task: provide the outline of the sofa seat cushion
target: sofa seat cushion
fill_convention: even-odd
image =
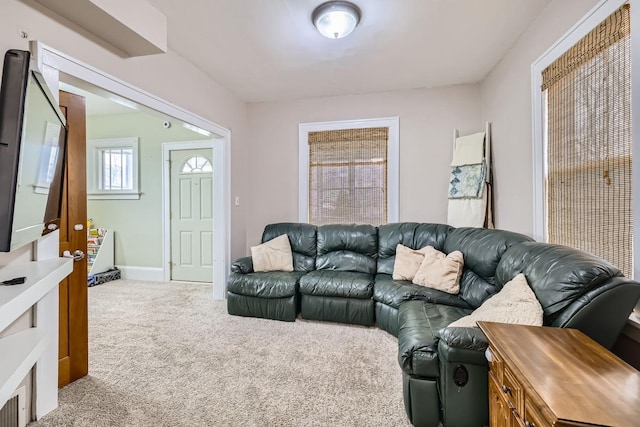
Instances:
[[[407,374],[427,378],[434,378],[439,376],[438,343],[438,332],[454,321],[467,315],[473,310],[415,300],[405,302],[400,306],[398,316],[399,329],[398,338],[398,361],[402,370]]]
[[[374,297],[375,301],[397,308],[404,302],[415,299],[464,308],[470,308],[469,304],[463,300],[460,296],[451,294],[435,289],[414,284],[409,281],[393,280],[391,275],[387,274],[378,274],[375,279],[374,288]]]
[[[239,273],[232,273],[229,277],[227,286],[227,290],[236,294],[255,297],[266,298],[281,298],[295,296],[299,280],[306,273],[302,272],[277,272],[264,272],[243,274]]]
[[[326,296],[363,299],[372,297],[373,293],[373,275],[365,273],[345,271],[323,270],[317,270],[304,275],[300,280],[300,293],[304,295],[322,296]]]

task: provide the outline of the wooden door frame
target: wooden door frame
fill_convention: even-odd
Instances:
[[[214,176],[215,195],[214,202],[217,206],[217,214],[214,220],[214,233],[216,234],[214,255],[216,259],[212,292],[214,299],[224,299],[226,292],[226,282],[230,269],[230,195],[230,153],[231,131],[208,120],[192,113],[141,89],[37,41],[32,41],[30,45],[31,52],[49,85],[57,92],[61,74],[70,77],[75,82],[79,81],[112,93],[122,98],[182,121],[194,130],[211,136],[215,152],[212,160],[214,171],[218,171],[218,176]]]
[[[222,214],[221,207],[223,204],[222,195],[217,192],[215,182],[221,178],[222,171],[216,168],[219,162],[216,161],[216,157],[222,155],[221,144],[214,140],[202,140],[200,141],[168,142],[162,144],[162,163],[163,167],[162,176],[162,203],[163,207],[162,212],[163,234],[163,276],[165,281],[171,281],[171,271],[170,267],[171,259],[171,252],[170,191],[171,178],[170,169],[170,156],[172,151],[181,151],[195,149],[210,149],[211,160],[213,167],[213,178],[214,184],[212,187],[213,192],[212,196],[213,204],[213,251],[214,259],[213,266],[214,296],[218,289],[224,290],[224,288],[215,286],[215,281],[218,276],[216,271],[226,267],[219,262],[221,255],[217,250],[220,245],[216,245],[217,234],[224,225],[220,220]],[[223,299],[225,295],[221,295],[218,299]]]

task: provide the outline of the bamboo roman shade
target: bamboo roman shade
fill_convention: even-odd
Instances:
[[[628,4],[621,7],[543,71],[542,90],[547,92],[547,230],[549,242],[567,245],[590,252],[611,262],[622,270],[626,276],[632,277],[632,191],[631,73],[630,17]]]
[[[318,225],[337,223],[364,223],[376,225],[387,223],[387,161],[388,127],[350,129],[308,132],[309,153],[309,222]]]

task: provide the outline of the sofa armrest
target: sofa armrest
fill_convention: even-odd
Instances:
[[[248,257],[243,257],[238,259],[232,264],[231,269],[232,272],[235,273],[245,274],[253,272],[253,266],[252,259],[249,255]]]
[[[437,334],[441,341],[451,348],[484,352],[488,346],[488,342],[484,334],[480,330],[479,328],[461,328],[455,327],[451,328],[447,327],[439,330]]]
[[[610,349],[616,341],[640,296],[640,283],[624,277],[618,277],[609,279],[609,283],[590,291],[573,301],[553,322],[551,326],[577,329],[584,333],[604,347]]]
[[[477,328],[447,328],[440,329],[437,333],[438,341],[438,352],[443,362],[454,363],[454,362],[465,363],[469,363],[483,366],[487,364],[485,355],[485,351],[488,346],[488,341],[482,332]]]

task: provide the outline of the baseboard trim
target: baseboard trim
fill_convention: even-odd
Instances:
[[[121,271],[122,279],[133,280],[155,281],[164,282],[164,273],[162,268],[143,267],[133,266],[117,266]]]

